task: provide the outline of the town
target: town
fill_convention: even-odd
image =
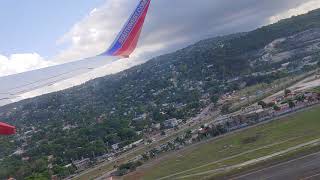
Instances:
[[[283,95],[275,97],[272,101],[267,103],[263,101],[258,102],[258,104],[229,115],[221,116],[209,123],[201,125],[200,128],[187,131],[185,134],[179,136],[175,139],[160,145],[141,155],[137,156],[130,160],[129,160],[127,164],[123,164],[119,166],[117,171],[113,172],[113,176],[121,176],[133,171],[144,162],[154,158],[165,152],[174,151],[182,149],[189,145],[230,132],[260,123],[272,120],[279,117],[316,105],[320,103],[320,93],[306,91],[302,92],[292,92],[286,89]],[[165,127],[169,128],[179,128],[179,124],[176,119],[172,119],[165,122],[170,125]],[[142,140],[130,145],[132,148],[143,142]],[[128,151],[127,146],[121,150],[124,151]]]

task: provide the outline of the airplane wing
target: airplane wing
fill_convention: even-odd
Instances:
[[[123,58],[129,57],[131,53],[135,50],[138,42],[147,13],[151,0],[140,0],[140,1],[136,8],[108,50],[101,54],[97,56],[73,62],[49,67],[41,69],[8,76],[0,77],[0,102],[3,101],[12,99],[24,93],[44,87],[49,86],[61,81],[69,79],[75,76],[80,75],[107,64]]]
[[[105,56],[97,56],[77,61],[68,63],[49,67],[37,70],[25,72],[23,73],[0,77],[0,100],[12,99],[13,98],[20,94],[22,94],[42,87],[51,85],[64,80],[69,79],[75,76],[86,73],[92,70],[105,65],[113,62],[121,58],[116,57]]]

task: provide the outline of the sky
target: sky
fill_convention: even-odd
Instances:
[[[26,1],[14,0],[2,0],[0,4],[0,20],[1,24],[0,35],[0,77],[8,75],[68,62],[96,55],[106,50],[113,40],[137,4],[139,0],[60,0],[50,1],[30,0]],[[144,62],[152,57],[177,50],[205,38],[252,30],[261,26],[276,22],[281,19],[304,13],[320,7],[320,0],[195,0],[152,0],[150,8],[138,46],[131,58],[118,61],[100,68],[90,73],[45,88],[25,94],[23,98],[30,97],[74,86],[96,77],[118,72]]]

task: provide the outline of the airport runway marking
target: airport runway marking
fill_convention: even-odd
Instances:
[[[308,180],[313,178],[316,177],[320,176],[320,173],[314,175],[301,179],[302,180]]]
[[[320,154],[320,152],[315,153],[311,154],[295,159],[285,162],[278,164],[262,169],[249,173],[239,176],[235,178],[231,178],[230,180],[237,180],[237,179],[249,176],[263,171],[276,167],[291,163],[292,162],[293,162],[309,157]],[[315,176],[319,176],[320,174],[320,173],[316,175],[312,175]],[[305,180],[307,179],[303,179],[301,180]]]
[[[309,142],[298,145],[276,153],[269,155],[265,156],[255,159],[236,165],[231,166],[223,168],[220,168],[203,172],[197,173],[196,174],[181,176],[173,179],[181,179],[188,178],[192,177],[206,174],[215,173],[222,170],[224,171],[233,169],[240,168],[244,166],[247,166],[256,163],[273,158],[273,157],[285,154],[286,153],[293,151],[306,146],[315,144],[320,142],[320,138]],[[310,154],[299,158],[282,163],[263,169],[244,175],[232,179],[230,180],[235,180],[241,178],[241,177],[245,177],[252,174],[269,169],[270,168],[275,167],[292,162],[308,157],[313,155],[320,154],[320,152],[318,152],[316,153]],[[173,176],[171,175],[159,179],[164,179],[170,176],[171,177]],[[198,168],[193,168],[196,169]]]
[[[232,156],[219,160],[208,163],[194,168],[183,171],[176,173],[163,177],[162,177],[156,180],[161,180],[170,178],[181,174],[195,170],[201,168],[215,164],[231,159],[247,154],[260,150],[271,147],[277,145],[278,145],[291,141],[295,139],[299,138],[301,137],[293,137],[295,138],[291,138],[284,141],[282,141],[275,143],[271,144],[258,148],[252,150],[246,151],[242,153]]]

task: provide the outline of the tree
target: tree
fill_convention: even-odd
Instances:
[[[216,104],[218,102],[219,98],[219,96],[215,95],[213,95],[210,99],[212,103]]]
[[[47,159],[46,161],[44,158],[40,158],[42,159],[38,159],[31,164],[31,169],[32,167],[35,172],[40,172],[45,171],[48,165]]]
[[[30,176],[25,179],[27,180],[47,180],[49,178],[47,174],[45,175],[41,173],[35,173]]]
[[[120,136],[122,140],[129,140],[134,138],[135,136],[136,138],[136,133],[133,129],[127,128],[123,128],[125,129],[121,129],[119,132],[119,136]]]
[[[192,137],[192,133],[191,130],[188,130],[185,134],[185,138],[188,139],[190,139]]]
[[[149,156],[147,154],[143,154],[142,157],[143,160],[148,161],[149,160]]]
[[[287,89],[285,89],[284,92],[285,96],[289,96],[287,95],[291,94],[291,90]]]
[[[225,104],[221,107],[221,112],[224,114],[226,114],[230,112],[231,104],[227,103]]]
[[[165,131],[161,131],[161,136],[165,136],[166,135]]]
[[[262,108],[266,108],[268,106],[267,103],[263,102],[265,101],[262,101],[258,102],[258,105],[262,106]]]
[[[219,133],[216,127],[217,126],[213,126],[210,130],[211,131],[209,131],[212,136],[214,137],[219,135]]]
[[[275,105],[275,103],[273,102],[271,102],[267,104],[267,107],[274,107]]]
[[[62,167],[64,166],[55,165],[54,164],[53,169],[54,174],[57,174],[61,177],[65,177],[70,175],[71,173],[68,168]]]
[[[304,95],[300,95],[296,97],[296,100],[300,102],[303,102],[305,100],[305,96]]]
[[[183,144],[184,142],[184,140],[182,138],[178,137],[174,140],[176,143]]]
[[[294,108],[296,106],[294,102],[291,100],[288,101],[289,108]]]
[[[227,129],[222,125],[220,124],[216,126],[217,131],[219,134],[223,134],[227,132]]]
[[[273,109],[276,111],[282,110],[281,109],[279,106],[275,105],[274,104]]]

